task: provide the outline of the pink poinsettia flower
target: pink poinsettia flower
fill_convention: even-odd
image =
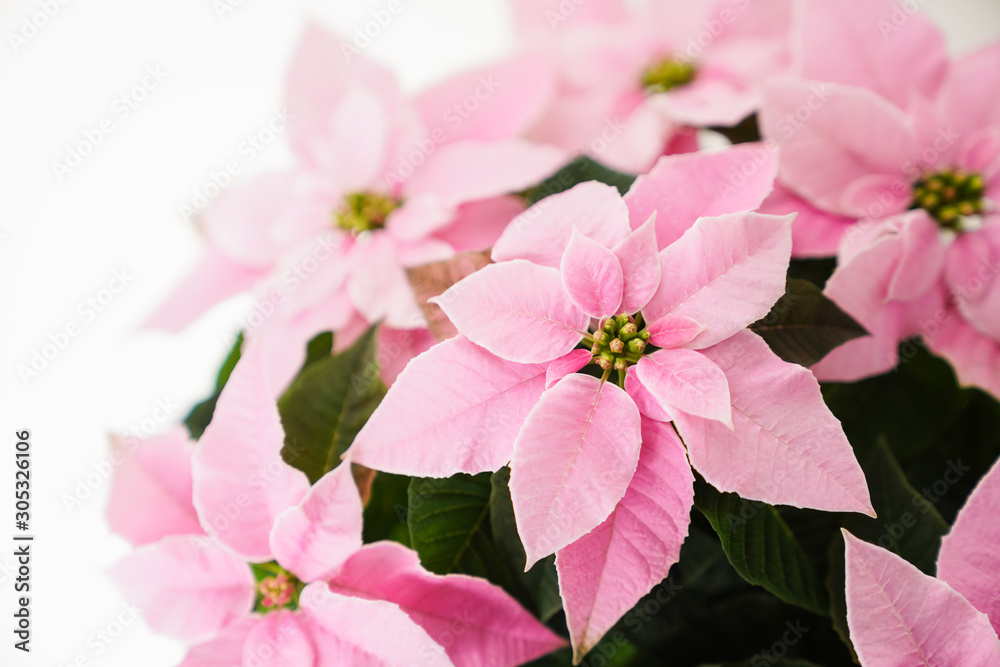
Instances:
[[[411,355],[432,343],[406,278],[405,268],[443,259],[463,250],[489,248],[507,222],[524,207],[511,193],[524,190],[557,170],[567,159],[563,150],[516,139],[539,115],[551,91],[551,78],[529,53],[437,85],[412,100],[404,99],[393,73],[356,55],[346,60],[340,40],[314,26],[308,30],[293,59],[287,82],[288,139],[298,164],[285,171],[261,175],[226,191],[199,218],[209,246],[203,260],[155,315],[152,324],[172,330],[183,326],[213,303],[240,291],[253,290],[258,304],[245,320],[249,337],[267,329],[268,355],[278,389],[300,367],[306,341],[323,330],[338,330],[337,347],[344,347],[371,323],[385,324],[383,348],[402,347],[385,373],[389,381]]]
[[[686,0],[656,0],[628,11],[619,0],[591,0],[586,3],[519,1],[514,2],[515,14],[525,38],[546,44],[558,76],[559,92],[545,116],[527,136],[593,156],[612,167],[631,172],[646,172],[662,154],[698,150],[693,128],[736,125],[759,107],[761,82],[789,67],[787,42],[790,29],[791,0]]]
[[[994,465],[993,469],[981,480],[958,515],[950,533],[943,538],[937,562],[937,578],[929,576],[893,553],[860,540],[845,532],[846,550],[847,619],[853,644],[864,667],[889,667],[902,664],[922,664],[940,667],[995,667],[1000,665],[1000,582],[996,575],[1000,560],[1000,524],[995,520],[1000,504],[1000,465]]]
[[[686,535],[693,494],[692,466],[717,488],[762,501],[828,510],[873,513],[864,476],[838,422],[822,402],[818,384],[807,369],[783,362],[746,326],[767,314],[783,291],[790,255],[790,218],[748,213],[769,193],[776,165],[761,147],[746,145],[720,153],[665,157],[622,198],[615,189],[592,181],[546,199],[514,220],[493,248],[494,263],[457,283],[436,300],[460,333],[411,361],[347,453],[350,460],[381,470],[434,478],[511,467],[510,492],[528,567],[554,552],[567,619],[577,659],[589,650],[616,621],[667,574]],[[756,164],[753,177],[738,189],[724,187],[746,164]]]
[[[193,643],[182,667],[273,665],[309,667],[408,663],[415,655],[428,665],[515,666],[560,648],[564,643],[499,588],[486,581],[461,575],[437,576],[422,569],[415,551],[391,542],[362,545],[362,503],[350,465],[339,465],[310,488],[306,475],[282,462],[283,433],[259,348],[250,347],[221,395],[214,418],[195,449],[175,432],[136,447],[115,478],[111,511],[114,528],[140,546],[114,570],[116,580],[140,605],[151,628]]]
[[[850,381],[887,371],[896,365],[898,341],[916,335],[954,365],[960,381],[1000,396],[1000,209],[1000,103],[983,93],[1000,87],[1000,44],[959,59],[949,68],[941,36],[918,13],[898,27],[888,22],[899,8],[891,2],[839,0],[828,3],[804,3],[804,23],[831,25],[824,38],[804,40],[806,72],[836,80],[837,84],[797,79],[770,83],[766,91],[762,127],[781,148],[780,178],[785,188],[761,208],[770,212],[803,209],[797,249],[803,255],[838,254],[838,268],[826,287],[826,293],[873,334],[839,347],[812,369],[823,380]]]

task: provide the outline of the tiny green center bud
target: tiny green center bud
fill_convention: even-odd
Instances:
[[[942,227],[959,231],[963,228],[961,219],[983,213],[986,209],[985,184],[981,175],[957,170],[943,169],[939,171],[926,173],[914,183],[911,209],[921,208],[927,211]]]
[[[634,354],[643,354],[646,348],[646,342],[639,338],[634,338],[628,342],[628,350]]]
[[[639,330],[635,317],[623,313],[606,319],[600,323],[600,328],[592,334],[593,343],[591,347],[592,361],[606,371],[613,370],[624,372],[629,366],[637,363],[645,352],[650,335],[647,329]]]
[[[357,234],[367,231],[383,228],[389,215],[401,205],[401,201],[370,191],[360,191],[346,195],[342,206],[334,215],[336,225],[340,228],[352,233]]]
[[[625,339],[630,339],[638,334],[638,329],[634,322],[630,322],[621,328],[619,335]]]
[[[257,580],[257,595],[255,610],[264,613],[274,610],[283,609],[297,609],[299,596],[304,586],[297,578],[273,562],[268,564],[256,565],[251,566]]]
[[[621,354],[625,350],[625,344],[620,338],[616,338],[610,341],[609,346],[610,351],[615,354]]]
[[[651,94],[663,93],[692,82],[696,76],[697,70],[691,62],[677,58],[671,57],[662,60],[648,68],[642,75],[642,84],[644,89]]]

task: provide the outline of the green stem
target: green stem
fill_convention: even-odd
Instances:
[[[611,368],[607,368],[609,369],[605,369],[603,373],[601,378],[601,382],[602,384],[607,381],[609,377],[612,370]]]
[[[635,315],[635,325],[640,332],[644,327],[643,318],[641,312]]]
[[[618,372],[618,384],[621,389],[625,390],[625,381],[627,372],[619,370]]]

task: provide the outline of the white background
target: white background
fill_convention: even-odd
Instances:
[[[262,129],[281,106],[283,77],[288,58],[307,20],[313,18],[348,37],[388,0],[228,0],[231,11],[220,12],[215,0],[51,0],[59,12],[16,51],[7,36],[40,10],[43,1],[0,0],[0,337],[0,667],[89,665],[166,666],[178,663],[183,650],[134,621],[108,645],[98,633],[117,631],[126,603],[102,573],[129,549],[125,542],[109,534],[103,518],[108,486],[99,473],[108,454],[107,434],[150,425],[158,402],[175,405],[174,421],[208,393],[245,303],[238,300],[218,308],[179,337],[139,331],[139,325],[198,255],[199,236],[178,210],[228,161],[238,159],[247,175],[288,161],[281,137],[249,163],[239,150],[249,135]],[[502,0],[400,0],[404,8],[364,52],[395,67],[407,89],[415,90],[452,72],[484,63],[503,54],[511,42],[511,25]],[[32,431],[33,461],[33,651],[30,657],[14,651],[9,513],[12,509],[14,431]],[[946,28],[952,50],[958,54],[1000,36],[1000,0],[926,0],[923,8]],[[113,119],[114,129],[80,165],[60,181],[52,166],[104,118]],[[17,369],[74,322],[80,329],[37,376],[24,381]],[[158,67],[167,75],[124,120],[115,101],[141,83],[148,67]],[[106,288],[117,270],[131,276],[127,286],[93,317],[80,305]]]

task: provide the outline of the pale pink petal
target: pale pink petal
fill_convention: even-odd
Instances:
[[[179,667],[243,667],[243,656],[247,638],[256,626],[263,622],[263,617],[256,615],[252,616],[248,615],[227,625],[216,635],[205,643],[195,645],[189,649]]]
[[[955,297],[955,302],[959,310],[974,327],[983,334],[1000,341],[1000,280],[996,277],[1000,269],[1000,225],[993,224],[985,227],[978,232],[961,234],[948,249],[946,276],[948,285]]]
[[[869,90],[832,84],[793,80],[776,80],[766,86],[761,125],[764,134],[777,141],[781,149],[780,177],[785,184],[815,205],[828,211],[844,215],[879,217],[905,207],[908,192],[882,191],[868,192],[868,200],[862,200],[858,191],[853,192],[849,202],[844,199],[855,182],[869,176],[899,177],[911,162],[917,149],[914,130],[904,112]]]
[[[1000,562],[1000,523],[996,520],[1000,512],[1000,464],[995,464],[979,482],[958,514],[949,534],[943,538],[937,561],[937,576],[963,595],[978,610],[988,615],[994,630],[1000,631],[1000,583],[996,575]],[[960,460],[949,464],[950,468],[945,474],[946,481],[954,477],[957,481],[966,471]]]
[[[594,318],[605,318],[618,313],[621,305],[624,291],[623,268],[614,252],[598,243],[582,235],[574,229],[560,265],[562,284],[568,297],[581,311]]]
[[[868,88],[900,106],[906,105],[913,93],[932,97],[944,79],[948,66],[948,56],[943,35],[933,22],[913,7],[886,0],[832,0],[827,2],[803,2],[797,4],[798,14],[796,24],[796,53],[802,77]]]
[[[758,213],[777,215],[797,214],[792,226],[792,255],[797,258],[818,257],[834,257],[842,238],[856,219],[829,213],[817,208],[781,184],[776,184],[774,192],[759,206]]]
[[[174,333],[179,333],[213,306],[241,292],[249,291],[255,282],[266,274],[264,270],[248,267],[232,260],[210,243],[198,261],[148,317],[142,325],[143,328]]]
[[[515,196],[506,196],[482,200],[461,205],[454,213],[453,221],[446,227],[437,231],[436,236],[444,240],[458,253],[471,250],[481,251],[490,249],[513,219],[525,210],[524,200]]]
[[[528,416],[515,442],[511,465],[511,496],[518,528],[527,556],[526,568],[582,537],[606,519],[623,496],[636,469],[641,441],[639,412],[631,398],[614,384],[581,374],[566,377],[545,393]]]
[[[665,315],[646,326],[650,334],[649,342],[658,347],[665,348],[673,348],[683,346],[707,329],[704,325],[688,317],[673,315]]]
[[[555,269],[539,266],[523,260],[516,260],[487,266],[464,279],[430,302],[439,305],[460,332],[478,345],[507,360],[523,363],[535,363],[551,361],[569,352],[580,342],[589,325],[590,318],[574,306],[564,292],[560,272]]]
[[[192,456],[195,448],[183,426],[142,441],[134,436],[117,436],[112,439],[112,453],[108,461],[102,462],[110,470],[115,466],[108,502],[107,518],[111,529],[137,546],[154,542],[169,535],[195,535],[203,533],[192,500]]]
[[[556,562],[562,596],[576,660],[588,652],[617,621],[657,584],[666,577],[672,565],[678,560],[681,546],[688,532],[690,509],[693,502],[693,476],[682,445],[670,424],[643,420],[642,434],[643,442],[638,467],[625,495],[609,518],[593,531],[558,552]]]
[[[548,366],[546,371],[545,388],[549,389],[557,382],[564,377],[578,371],[591,362],[593,355],[588,349],[574,349],[562,357],[553,361]]]
[[[386,109],[398,108],[403,100],[394,75],[390,70],[360,55],[350,39],[340,39],[314,23],[309,25],[291,61],[286,86],[287,112],[290,120],[288,130],[290,145],[302,160],[313,166],[330,162],[328,139],[331,127],[331,121],[347,94],[361,86],[376,94]],[[366,160],[370,155],[356,156]]]
[[[551,146],[535,144],[519,138],[488,142],[469,140],[440,148],[406,182],[404,192],[407,196],[429,193],[435,195],[444,206],[453,207],[463,203],[519,192],[538,183],[554,173],[569,160],[569,156],[564,150]]]
[[[439,344],[413,360],[399,376],[376,411],[356,438],[348,453],[352,461],[382,471],[426,477],[447,477],[459,472],[472,474],[499,469],[510,460],[514,440],[523,421],[544,390],[546,368],[542,365],[524,365],[503,361],[460,336]]]
[[[958,59],[953,65],[946,81],[940,92],[947,117],[953,120],[958,131],[964,134],[985,127],[1000,123],[1000,44],[994,42],[979,50]]]
[[[287,465],[281,458],[284,436],[274,395],[267,378],[260,346],[251,344],[244,346],[243,355],[221,393],[212,420],[199,441],[193,463],[194,503],[205,530],[235,552],[253,562],[271,561],[269,537],[275,518],[287,508],[298,504],[309,489],[308,479],[303,473]]]
[[[852,382],[884,373],[895,367],[898,361],[898,348],[900,340],[904,337],[903,331],[904,307],[900,304],[888,304],[886,307],[865,319],[862,323],[870,335],[860,337],[844,343],[830,352],[810,368],[818,380],[825,382]]]
[[[940,320],[929,319],[929,327],[934,332],[930,334],[925,333],[923,337],[933,351],[947,359],[953,366],[961,386],[977,386],[996,397],[1000,397],[1000,344],[996,340],[981,334],[970,325],[954,310],[944,310]]]
[[[426,326],[426,321],[420,308],[416,301],[402,265],[398,245],[386,234],[374,234],[355,244],[351,251],[351,270],[347,282],[347,290],[353,304],[369,323],[383,322],[390,327],[404,329]]]
[[[422,92],[413,102],[436,144],[448,143],[472,139],[479,140],[498,140],[523,135],[541,115],[555,93],[555,73],[542,55],[534,51],[528,51],[499,63],[455,76]]]
[[[625,197],[633,226],[639,226],[655,213],[658,242],[661,249],[677,240],[701,217],[710,217],[757,208],[771,191],[777,168],[776,153],[759,144],[744,144],[719,152],[690,154],[662,157],[648,174],[639,177]]]
[[[386,601],[395,604],[447,651],[449,657],[457,667],[513,667],[524,664],[564,646],[565,642],[543,625],[500,588],[482,579],[461,575],[440,576],[427,572],[421,567],[416,553],[397,543],[385,541],[366,546],[348,561],[340,574],[331,581],[331,590],[346,595]]]
[[[893,553],[860,540],[844,530],[845,543],[847,619],[852,642],[862,664],[872,667],[888,667],[898,665],[923,665],[995,667],[1000,664],[1000,644],[985,614],[979,612],[962,596],[944,582],[924,574],[914,566]]]
[[[303,614],[285,610],[281,610],[264,615],[261,620],[253,625],[246,637],[243,647],[243,665],[257,667],[287,667],[300,666],[309,667],[315,664],[316,652],[310,632]]]
[[[413,358],[429,350],[438,341],[429,329],[393,329],[386,326],[379,326],[377,331],[378,347],[377,359],[381,378],[387,386],[392,386],[402,371]]]
[[[315,667],[360,667],[408,665],[418,659],[422,667],[449,667],[453,664],[442,647],[395,605],[381,600],[366,600],[333,593],[325,583],[314,583],[305,588],[300,597],[303,621],[316,649]]]
[[[687,447],[692,465],[716,488],[725,492],[736,492],[749,499],[823,510],[859,512],[874,516],[865,477],[839,422],[823,402],[818,382],[806,368],[780,360],[759,336],[745,329],[726,341],[703,352],[726,373],[733,405],[733,431],[721,423],[683,415],[677,415],[676,423]]]
[[[704,67],[692,83],[663,94],[658,106],[663,109],[670,119],[678,123],[697,127],[718,126],[733,126],[754,112],[760,102],[760,92],[746,82],[733,80],[731,76],[714,76]]]
[[[134,604],[142,611],[144,620],[153,630],[188,642],[203,641],[233,621],[251,612],[256,595],[255,582],[251,569],[243,560],[232,555],[215,543],[199,536],[172,536],[153,544],[140,547],[128,555],[113,568],[112,578]]]
[[[732,428],[732,420],[729,389],[725,375],[720,368],[699,351],[683,349],[663,349],[643,357],[637,365],[637,377],[658,402],[672,412],[679,411],[691,415],[717,421]]]
[[[277,517],[270,536],[271,551],[279,565],[305,582],[310,582],[329,579],[349,556],[361,546],[362,518],[362,502],[349,464],[339,466],[318,480],[298,506],[289,508]],[[328,466],[336,465],[340,461],[328,461]]]
[[[283,250],[323,230],[329,225],[330,213],[339,203],[336,193],[309,174],[295,171],[265,173],[229,187],[205,210],[200,219],[201,225],[209,241],[228,257],[248,269],[263,270],[278,259]]]
[[[669,315],[691,318],[705,326],[705,330],[685,346],[698,349],[718,343],[766,315],[785,291],[785,278],[791,254],[791,216],[780,217],[743,213],[711,218],[701,218],[678,240],[660,253],[662,276],[660,288],[642,312],[646,320],[652,322]]]
[[[428,193],[422,193],[408,198],[402,207],[390,213],[386,221],[386,231],[401,241],[413,241],[421,239],[447,226],[452,222],[454,214],[453,207],[443,204],[436,195]]]
[[[624,281],[624,295],[621,306],[621,311],[630,314],[637,313],[648,303],[659,286],[661,278],[661,268],[658,256],[658,249],[654,213],[645,223],[616,245],[613,249],[622,269]]]
[[[545,198],[515,218],[494,245],[492,257],[497,262],[514,259],[526,259],[545,266],[558,267],[574,227],[583,235],[609,248],[613,247],[630,233],[629,212],[616,188],[593,181],[578,184],[568,191]]]
[[[913,301],[921,297],[940,281],[945,264],[947,245],[942,241],[940,229],[924,210],[916,210],[901,217],[896,223],[900,231],[902,245],[900,258],[887,288],[887,299],[901,301]]]
[[[638,379],[636,365],[628,368],[625,384],[626,391],[636,404],[642,416],[659,422],[672,422],[674,417],[652,394]]]

